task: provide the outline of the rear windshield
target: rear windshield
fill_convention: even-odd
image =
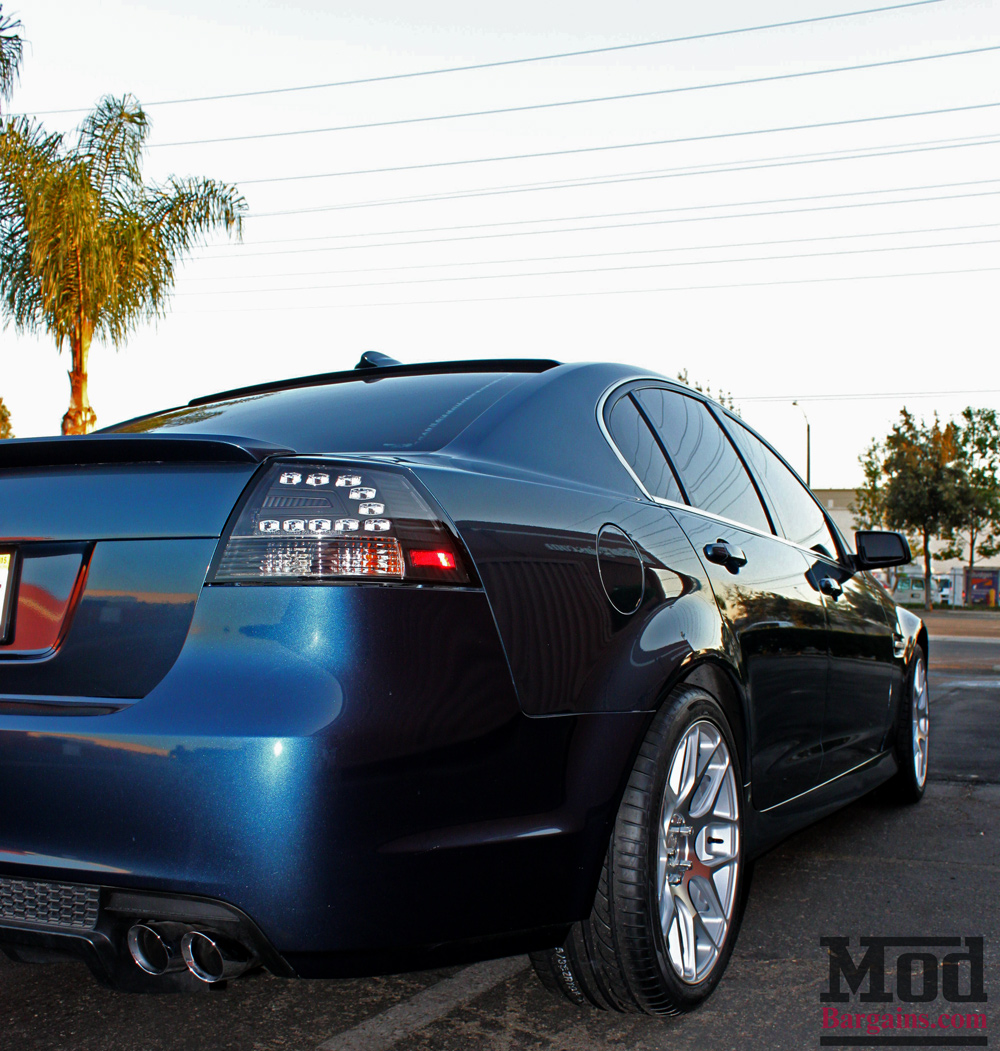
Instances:
[[[275,443],[302,452],[351,451],[434,451],[446,445],[495,402],[527,378],[525,374],[497,373],[465,373],[409,376],[392,376],[248,395],[221,402],[183,408],[111,428],[120,433],[171,431],[233,435]]]

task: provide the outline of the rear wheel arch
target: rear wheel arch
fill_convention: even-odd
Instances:
[[[636,729],[626,760],[620,771],[619,784],[610,802],[605,837],[599,842],[595,839],[593,852],[588,854],[588,860],[581,874],[586,881],[582,899],[593,903],[599,891],[606,850],[614,828],[615,818],[625,796],[631,771],[650,727],[658,714],[685,686],[703,689],[718,703],[726,717],[735,740],[736,750],[744,783],[750,780],[750,745],[745,696],[734,669],[728,667],[722,655],[706,655],[695,664],[688,666],[665,681],[653,707],[648,710],[646,717]],[[743,807],[749,806],[749,797],[740,784]]]
[[[694,1009],[711,991],[723,973],[737,936],[752,869],[744,847],[745,825],[740,816],[739,752],[728,712],[716,696],[720,681],[709,671],[713,689],[694,684],[690,677],[673,684],[647,724],[617,815],[590,915],[574,925],[562,947],[532,954],[533,965],[544,984],[577,1004],[621,1011],[668,1015]],[[703,757],[720,748],[735,760],[717,768],[719,792],[728,776],[728,803],[721,794],[718,812],[714,808],[707,819],[736,827],[728,848],[707,847],[702,841],[707,825],[699,831],[696,820],[706,821],[704,807],[691,806],[691,791],[698,800],[697,778],[685,789],[675,784],[670,827],[678,842],[664,847],[660,831],[675,769],[686,778],[688,740],[694,740]],[[675,917],[668,932],[664,919],[664,900],[674,902],[661,896],[667,881],[662,865],[677,866],[668,883],[687,883],[684,871],[693,869],[689,854],[694,850],[704,864],[719,849],[732,851],[731,855],[718,854],[718,863],[732,869],[729,890],[707,892],[694,886],[706,875],[695,866],[690,887],[676,892],[688,909],[722,922],[724,942],[711,935],[714,947],[706,939],[709,928],[702,922],[703,934],[695,947],[696,928]],[[725,844],[725,834],[719,832],[707,843]],[[688,973],[688,957],[697,965]]]
[[[744,782],[749,781],[751,768],[750,757],[751,744],[749,729],[750,724],[745,695],[738,683],[734,672],[716,660],[706,659],[695,666],[664,692],[659,707],[666,703],[677,688],[684,685],[698,686],[713,696],[720,705],[726,715],[736,741]]]

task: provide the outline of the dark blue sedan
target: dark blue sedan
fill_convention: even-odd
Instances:
[[[899,800],[916,802],[925,788],[928,752],[927,634],[920,620],[894,604],[868,570],[909,561],[907,543],[895,533],[859,533],[850,544],[782,458],[735,415],[689,389],[622,365],[510,360],[403,366],[369,353],[356,369],[224,392],[84,438],[0,442],[0,946],[17,960],[81,955],[104,983],[150,991],[225,981],[259,965],[280,976],[357,976],[529,952],[543,982],[580,1004],[663,1015],[691,1009],[713,990],[734,948],[754,858],[789,834],[886,781]]]

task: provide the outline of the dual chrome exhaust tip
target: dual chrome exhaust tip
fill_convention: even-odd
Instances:
[[[136,923],[128,930],[127,941],[130,954],[138,967],[148,974],[156,976],[187,970],[202,982],[211,983],[239,977],[258,962],[256,952],[238,941],[214,931],[194,929],[185,924],[171,922]]]
[[[213,932],[194,930],[184,934],[181,943],[181,949],[183,960],[189,971],[202,981],[210,983],[239,977],[257,962],[256,954],[252,950],[238,942]]]

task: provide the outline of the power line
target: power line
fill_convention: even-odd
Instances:
[[[750,262],[780,261],[890,252],[1000,244],[1000,238],[920,245],[874,247],[810,253],[795,253],[764,256],[748,256],[724,259],[647,263],[622,266],[594,267],[563,270],[532,271],[507,274],[480,274],[422,278],[407,278],[398,280],[319,285],[181,292],[176,295],[197,296],[240,295],[397,286],[401,285],[520,279],[526,278],[619,272],[707,265],[720,265]]]
[[[677,246],[649,249],[633,249],[609,252],[589,252],[560,255],[465,261],[442,263],[424,263],[399,266],[357,267],[335,270],[277,273],[199,277],[188,279],[203,282],[215,282],[239,280],[261,280],[270,278],[315,277],[345,274],[378,273],[397,271],[427,270],[477,266],[502,265],[590,258],[607,258],[683,252],[693,252],[740,248],[837,241],[876,237],[905,236],[930,233],[988,229],[1000,226],[999,222],[854,234],[846,234],[705,245]]]
[[[317,310],[339,310],[351,308],[376,308],[398,306],[420,306],[468,304],[574,298],[588,298],[621,295],[640,295],[644,294],[789,286],[874,280],[904,279],[917,277],[969,275],[1000,271],[1000,266],[931,271],[909,272],[886,274],[852,275],[836,277],[779,280],[769,281],[658,287],[651,288],[607,290],[431,300],[405,301],[386,301],[366,303],[349,303],[329,305],[304,305],[294,307],[296,313]],[[289,311],[287,306],[197,310],[180,312],[184,314],[233,313]]]
[[[549,151],[470,158],[377,168],[252,179],[233,180],[241,186],[268,183],[403,172],[436,168],[543,158],[707,141],[727,138],[834,127],[889,120],[930,116],[997,107],[1000,103],[988,103],[972,105],[815,123],[658,140],[650,140]]]
[[[322,205],[307,209],[294,209],[272,212],[250,213],[253,218],[417,204],[470,199],[501,195],[614,185],[643,181],[762,170],[792,166],[894,156],[978,146],[996,145],[1000,138],[981,139],[977,141],[941,140],[939,145],[915,145],[907,148],[876,150],[872,148],[868,152],[842,151],[818,155],[799,155],[797,159],[762,159],[737,163],[732,166],[689,166],[673,169],[652,169],[615,173],[598,178],[590,177],[474,188],[467,190],[350,202],[337,205]]]
[[[996,143],[998,139],[984,139],[985,133],[977,136],[962,136],[945,139],[862,147],[808,154],[787,154],[776,157],[751,159],[728,163],[747,164],[768,167],[777,165],[769,162],[785,162],[791,164],[819,163],[827,160],[848,159],[863,159],[868,156],[876,157],[893,155],[893,152],[872,152],[882,150],[900,152],[919,152],[926,150],[961,147],[967,145],[984,145]],[[399,172],[514,159],[508,158],[488,158],[337,172],[268,177],[232,181],[241,186],[302,181]],[[726,161],[713,164],[690,165],[665,171],[673,173],[705,174],[746,170],[742,168],[720,167]],[[620,146],[593,147],[591,150],[605,150],[625,148]],[[555,151],[559,154],[589,152],[583,150]],[[529,155],[524,158],[553,155],[554,154]],[[971,138],[984,141],[971,142]],[[653,143],[631,145],[655,145]]]
[[[161,100],[147,103],[145,107],[176,105],[227,100],[360,85],[495,68],[624,51],[642,48],[703,40],[870,15],[937,3],[942,0],[916,0],[912,2],[814,17],[690,35],[565,52],[395,74],[304,85],[202,96]],[[39,115],[60,115],[87,111],[86,107],[39,111]]]
[[[664,212],[697,211],[712,208],[737,207],[756,204],[786,203],[840,197],[851,197],[864,196],[874,193],[905,192],[929,189],[949,188],[997,182],[1000,178],[951,183],[923,185],[914,187],[890,188],[883,190],[859,191],[837,194],[827,194],[777,199],[768,199],[756,201],[743,201],[725,204],[694,205],[656,210]],[[293,214],[314,214],[320,212],[336,211],[387,203],[409,203],[403,200],[396,202],[360,202],[355,204],[343,205],[318,206],[314,208],[286,210],[287,211],[253,213],[253,218],[276,217]]]
[[[896,66],[949,58],[961,57],[1000,50],[1000,45],[990,46],[815,70],[810,70],[703,84],[681,86],[647,91],[473,111],[466,111],[390,120],[319,128],[292,130],[149,144],[149,149],[294,137],[298,136],[424,123],[436,121],[543,110],[573,106],[656,97],[687,92],[774,82]]]
[[[461,225],[407,227],[401,230],[375,230],[370,233],[332,233],[316,234],[302,238],[272,238],[246,242],[227,242],[223,244],[205,246],[211,248],[242,248],[248,245],[281,245],[315,241],[345,241],[366,236],[385,238],[411,233],[437,233],[458,230],[490,229],[496,227],[533,225],[539,223],[564,223],[595,219],[616,219],[630,217],[634,215],[647,215],[664,210],[659,208],[648,208],[641,211],[616,211],[582,215],[560,215],[552,219],[535,219],[509,220],[499,223],[473,223]],[[753,135],[757,132],[732,132],[736,135]],[[1000,102],[990,102],[986,106],[1000,106]],[[892,119],[873,117],[863,120],[875,120]],[[952,112],[952,110],[930,110],[930,112]],[[910,117],[923,115],[903,114],[898,116]],[[808,127],[826,125],[802,125]],[[878,190],[872,192],[891,192]],[[362,245],[350,247],[369,247]]]
[[[602,230],[619,230],[649,226],[800,214],[856,208],[876,207],[968,199],[1000,194],[1000,190],[953,194],[895,200],[856,202],[812,207],[653,220],[551,229],[510,231],[454,237],[419,239],[317,248],[241,253],[243,258],[294,254],[298,254],[449,243],[527,236],[542,236]],[[592,216],[568,217],[540,220],[524,220],[502,223],[436,228],[441,230],[486,228],[500,226],[518,226],[543,222],[550,223],[579,219],[661,214],[672,209],[648,209],[622,213],[605,213]],[[701,207],[731,207],[734,205],[706,206]],[[359,234],[342,236],[375,236]],[[195,258],[224,258],[203,256]],[[893,192],[888,190],[867,192]]]
[[[819,394],[775,396],[770,395],[741,397],[733,396],[734,401],[745,402],[771,402],[800,401],[820,402],[827,401],[845,401],[876,400],[902,398],[923,398],[927,397],[942,398],[958,396],[963,397],[973,395],[991,395],[1000,394],[1000,389],[977,389],[973,390],[861,393]]]

